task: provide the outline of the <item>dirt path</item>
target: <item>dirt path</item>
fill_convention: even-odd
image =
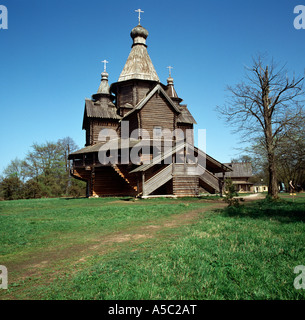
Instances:
[[[66,261],[69,260],[76,264],[87,261],[93,255],[103,255],[116,249],[115,244],[127,242],[142,242],[148,239],[157,237],[157,232],[170,228],[175,228],[184,225],[194,223],[198,217],[198,214],[216,209],[225,207],[225,204],[219,202],[194,210],[190,210],[180,214],[175,214],[165,219],[154,220],[150,221],[145,221],[142,226],[134,226],[115,233],[107,234],[97,238],[90,238],[84,243],[65,247],[47,249],[43,251],[39,250],[33,254],[24,255],[22,261],[7,263],[8,270],[12,270],[11,282],[16,282],[28,278],[41,276],[53,269],[61,270],[60,265],[66,265]]]
[[[145,221],[145,225],[139,226],[134,226],[121,231],[95,238],[88,239],[85,243],[72,245],[65,248],[53,248],[42,251],[38,251],[24,258],[22,262],[16,262],[8,265],[8,269],[12,271],[11,282],[25,281],[39,278],[39,281],[46,284],[62,273],[66,273],[68,267],[74,266],[76,271],[81,270],[82,264],[87,262],[93,255],[103,255],[118,249],[116,244],[127,242],[134,243],[139,243],[154,238],[158,238],[158,232],[171,228],[177,228],[184,225],[195,223],[200,214],[218,209],[224,208],[228,205],[222,201],[209,201],[203,201],[211,204],[194,210],[187,210],[187,202],[186,205],[186,212],[172,215],[164,219]],[[247,202],[260,199],[257,197],[244,198]]]

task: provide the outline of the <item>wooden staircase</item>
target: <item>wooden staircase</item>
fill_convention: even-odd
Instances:
[[[85,181],[89,181],[91,177],[91,175],[90,171],[88,171],[82,168],[78,169],[71,169],[70,171],[70,175],[75,178],[79,180]]]
[[[216,193],[220,191],[219,184],[219,180],[217,177],[207,170],[205,170],[205,172],[201,175],[199,177],[199,182],[202,187],[206,190],[212,193]]]
[[[137,188],[138,190],[137,186],[132,185],[131,183],[126,177],[120,169],[116,164],[112,164],[112,167],[121,178],[127,182],[130,186],[131,187],[136,191],[138,191]]]
[[[143,190],[143,195],[146,196],[148,195],[163,185],[167,182],[172,179],[172,170],[173,164],[171,164],[169,165],[160,171],[144,183]]]

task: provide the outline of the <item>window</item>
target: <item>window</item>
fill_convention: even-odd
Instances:
[[[160,126],[155,126],[153,130],[153,133],[154,137],[161,137],[162,135],[162,127]]]

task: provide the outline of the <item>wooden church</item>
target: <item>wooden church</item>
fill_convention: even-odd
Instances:
[[[193,127],[196,122],[186,105],[180,102],[184,101],[177,95],[170,72],[166,85],[161,83],[147,51],[146,40],[149,32],[141,26],[139,17],[139,23],[130,33],[133,42],[131,50],[125,65],[117,81],[109,86],[108,81],[108,74],[105,66],[97,93],[93,94],[91,99],[86,99],[83,120],[83,129],[86,133],[86,143],[84,148],[70,154],[69,158],[73,163],[71,173],[73,177],[87,182],[87,196],[92,197],[115,196],[130,196],[145,197],[153,195],[196,196],[201,192],[215,193],[222,192],[222,180],[214,174],[220,173],[224,176],[225,172],[232,171],[229,167],[217,161],[194,146],[194,136]],[[100,152],[106,144],[116,155],[116,161],[105,163],[100,161]],[[123,150],[129,155],[136,153],[137,161],[131,161],[131,157],[123,160]],[[179,132],[182,138],[177,140],[177,135],[163,135],[163,132]],[[112,133],[105,140],[100,134],[107,129]],[[128,137],[122,137],[123,127],[127,122]],[[185,161],[189,152],[193,154],[193,161]],[[204,159],[204,164],[198,164],[198,158]],[[153,143],[156,136],[160,143]],[[134,137],[134,132],[139,133]]]

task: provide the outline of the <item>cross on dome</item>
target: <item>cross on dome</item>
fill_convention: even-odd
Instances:
[[[106,60],[104,60],[100,62],[104,63],[104,72],[106,72],[106,64],[109,62]]]
[[[169,77],[171,77],[171,69],[173,69],[173,67],[171,66],[166,67],[169,69]]]
[[[136,9],[138,10],[135,10],[135,12],[138,12],[138,16],[139,24],[140,25],[141,16],[142,15],[140,14],[145,12],[140,9]]]

